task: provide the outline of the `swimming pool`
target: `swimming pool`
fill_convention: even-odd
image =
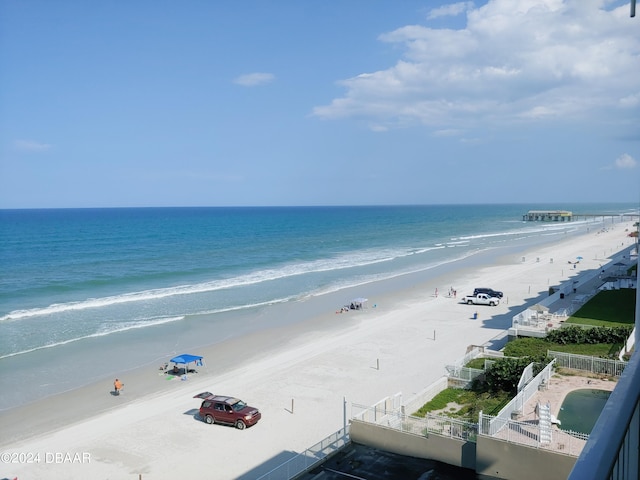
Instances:
[[[562,430],[578,432],[586,434],[590,434],[599,416],[611,393],[611,391],[595,389],[580,389],[569,392],[566,396],[561,406],[558,419],[561,423],[560,427]]]

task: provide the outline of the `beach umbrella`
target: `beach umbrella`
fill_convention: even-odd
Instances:
[[[536,304],[528,309],[535,311],[536,320],[537,319],[538,319],[540,314],[548,313],[549,312],[549,308],[545,306],[540,304]]]

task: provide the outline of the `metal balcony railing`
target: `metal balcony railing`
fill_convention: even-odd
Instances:
[[[640,444],[640,352],[636,351],[627,365],[593,429],[589,439],[569,476],[569,480],[637,480],[640,476],[639,462]]]

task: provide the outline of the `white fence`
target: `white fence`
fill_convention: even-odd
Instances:
[[[475,441],[478,427],[476,423],[439,415],[429,414],[423,418],[405,414],[400,411],[391,412],[387,411],[384,416],[380,416],[378,411],[374,407],[370,407],[359,405],[352,405],[356,408],[362,410],[357,419],[368,423],[372,423],[413,435],[426,436],[433,434],[466,441]],[[374,421],[377,416],[378,420]]]
[[[518,392],[522,390],[534,377],[533,372],[533,363],[532,363],[528,365],[527,366],[523,371],[517,387]]]
[[[521,413],[526,402],[539,390],[541,385],[548,384],[556,360],[554,359],[535,377],[520,390],[516,395],[495,417],[491,417],[490,421],[482,422],[482,413],[480,414],[481,422],[480,434],[494,436],[503,428],[507,421],[511,419],[513,413]]]
[[[552,441],[548,443],[544,443],[540,441],[540,429],[537,423],[524,422],[505,418],[493,417],[489,415],[485,415],[481,413],[480,418],[479,431],[482,435],[484,431],[492,429],[496,430],[492,437],[509,442],[547,450],[552,450],[572,456],[579,456],[589,437],[590,436],[582,433],[562,430],[554,428],[552,434]]]
[[[454,366],[459,368],[463,367],[472,360],[480,356],[483,352],[483,347],[474,346],[461,358],[457,360],[454,364]]]
[[[461,381],[467,384],[471,383],[473,380],[486,372],[482,369],[478,369],[466,367],[455,368],[454,366],[447,366],[446,369],[448,373],[449,378]]]
[[[416,412],[439,393],[448,388],[448,377],[442,377],[414,396],[404,404],[404,411],[409,414],[412,414]]]
[[[559,367],[590,372],[593,373],[614,376],[620,376],[628,362],[590,356],[573,354],[548,350],[547,355],[553,357],[556,361],[556,365]]]
[[[625,343],[624,348],[620,351],[619,356],[619,360],[622,361],[623,356],[627,354],[633,350],[635,345],[635,336],[636,328],[634,327],[629,337]]]
[[[445,366],[449,379],[457,381],[456,388],[465,388],[476,378],[484,373],[488,367],[494,362],[489,358],[504,358],[504,353],[495,351],[481,347],[473,347],[473,349],[460,359],[453,364]],[[485,358],[484,369],[469,368],[465,366],[472,360],[477,358]]]
[[[388,415],[395,413],[401,410],[402,404],[402,393],[396,393],[395,395],[384,398],[372,406],[366,406],[364,407],[357,404],[352,404],[352,413],[351,417],[369,423],[384,424]]]

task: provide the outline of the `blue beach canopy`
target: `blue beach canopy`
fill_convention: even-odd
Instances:
[[[179,364],[184,365],[184,374],[181,380],[186,380],[189,369],[188,364],[195,363],[195,366],[203,366],[203,357],[195,355],[187,354],[182,354],[171,359],[170,362],[175,363],[174,370]],[[195,370],[192,371],[195,372]]]
[[[177,364],[187,364],[189,363],[201,361],[203,357],[189,354],[183,354],[175,357],[170,360],[170,361]]]
[[[188,364],[195,363],[195,366],[204,366],[203,361],[203,357],[195,355],[187,354],[183,354],[175,357],[169,360],[177,365],[182,363],[185,367],[185,373],[188,373]]]

